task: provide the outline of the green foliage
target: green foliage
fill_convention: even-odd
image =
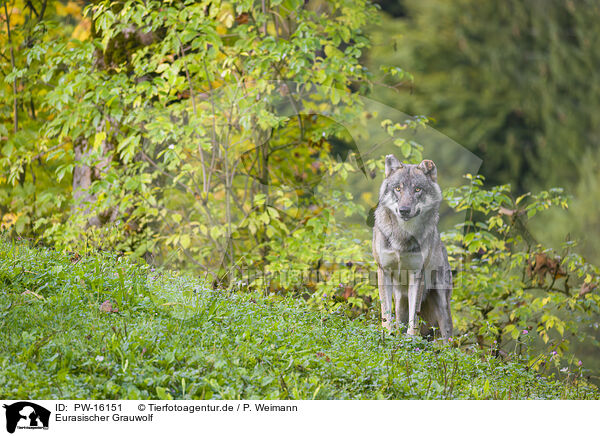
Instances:
[[[572,338],[597,344],[593,336],[587,335],[585,327],[592,327],[600,312],[600,296],[594,291],[600,282],[600,271],[571,250],[573,242],[568,242],[560,253],[537,244],[526,229],[527,220],[553,206],[567,208],[567,201],[561,189],[554,189],[536,194],[528,193],[513,200],[508,184],[487,190],[483,188],[483,177],[468,176],[469,184],[457,189],[447,189],[446,198],[455,211],[468,210],[468,220],[444,236],[452,262],[459,271],[455,276],[454,312],[458,331],[473,333],[479,345],[505,355],[512,352],[529,353],[534,349],[541,350],[541,354],[532,356],[530,365],[535,368],[545,365],[560,366],[560,356],[571,353],[569,346]]]
[[[43,102],[48,90],[66,83],[63,77],[61,81],[46,68],[46,60],[68,49],[67,39],[71,36],[81,37],[85,27],[85,21],[75,25],[66,17],[81,19],[81,9],[75,5],[66,9],[58,2],[49,2],[43,9],[37,10],[29,1],[4,2],[0,8],[0,70],[3,79],[0,83],[0,170],[0,227],[9,228],[17,234],[29,234],[38,229],[38,219],[52,216],[65,208],[66,194],[69,188],[65,180],[57,179],[54,172],[61,172],[60,146],[39,133],[46,121],[54,115]],[[68,84],[64,87],[69,90],[72,85]]]
[[[34,52],[43,70],[26,69],[27,74],[42,78],[29,84],[40,92],[35,103],[44,107],[36,133],[26,142],[15,142],[22,133],[18,131],[2,164],[11,175],[2,186],[3,219],[12,236],[36,238],[63,250],[83,252],[92,248],[111,249],[158,264],[199,270],[218,282],[229,282],[250,270],[245,282],[254,289],[292,290],[312,296],[315,303],[327,306],[344,291],[356,309],[365,310],[375,294],[373,284],[367,281],[372,255],[362,236],[366,212],[344,185],[350,172],[381,170],[381,162],[373,158],[357,168],[358,155],[346,151],[345,163],[339,160],[332,144],[349,140],[342,124],[366,116],[355,89],[365,90],[371,75],[358,61],[369,43],[362,30],[375,19],[375,8],[364,0],[349,0],[324,3],[290,0],[271,5],[269,10],[254,2],[119,2],[95,2],[84,10],[84,19],[91,27],[90,37],[69,40],[64,32],[42,32],[35,47],[19,47],[19,56],[29,59]],[[427,119],[416,117],[400,124],[387,120],[382,126],[392,138],[396,132],[424,125]],[[405,159],[421,160],[421,148],[413,141],[395,139]],[[303,276],[317,270],[320,277],[306,281]],[[403,75],[396,67],[388,72],[395,77]],[[353,216],[355,225],[348,227],[348,216]]]
[[[474,152],[483,159],[482,173],[491,184],[511,182],[516,190],[522,192],[540,186],[573,186],[582,173],[573,170],[578,168],[586,151],[595,149],[598,145],[599,112],[597,108],[600,89],[594,66],[600,61],[599,36],[594,25],[600,18],[600,6],[595,2],[576,2],[553,0],[544,2],[515,0],[483,3],[476,1],[411,0],[404,2],[405,16],[400,19],[386,19],[381,27],[372,29],[375,49],[370,56],[373,67],[382,61],[412,72],[415,81],[409,76],[400,93],[380,92],[377,98],[408,113],[425,113],[437,120],[435,127]]]
[[[3,240],[0,245],[0,331],[1,350],[0,397],[123,399],[387,399],[486,399],[599,398],[598,389],[586,383],[582,369],[574,365],[562,380],[540,376],[523,362],[515,360],[505,363],[471,346],[461,349],[422,340],[382,335],[376,322],[362,317],[351,320],[335,311],[316,311],[301,300],[256,292],[213,291],[200,280],[186,276],[156,271],[113,255],[99,254],[81,257],[69,257],[44,248],[32,249],[21,243],[8,243]],[[105,300],[112,302],[111,312],[98,309]]]
[[[60,183],[51,195],[43,189],[41,197],[54,207],[34,208],[31,198],[14,203],[16,175],[8,179],[4,206],[21,220],[10,229],[21,236],[33,236],[66,250],[81,250],[87,247],[110,248],[160,263],[199,269],[218,281],[248,265],[258,270],[278,269],[282,262],[298,271],[309,269],[320,261],[328,240],[324,228],[342,233],[329,211],[334,207],[353,207],[340,191],[316,191],[323,177],[339,173],[343,177],[353,169],[333,158],[328,138],[345,136],[341,123],[361,115],[361,103],[349,86],[368,82],[368,72],[358,63],[362,52],[369,44],[361,29],[375,18],[375,8],[364,0],[343,0],[314,5],[298,0],[273,3],[268,10],[256,2],[120,2],[96,2],[84,11],[93,25],[92,38],[81,41],[56,38],[36,49],[44,63],[44,78],[54,84],[40,98],[48,113],[36,136],[43,139],[52,153],[42,156],[55,165],[42,171]],[[3,161],[18,176],[40,150],[30,145],[14,149],[22,158]],[[23,179],[33,195],[38,194],[36,171]],[[295,239],[314,238],[314,244],[301,246],[307,250],[292,251]],[[87,184],[81,183],[81,172],[92,173]],[[63,184],[72,179],[72,191]],[[299,223],[309,223],[308,228],[299,229]],[[288,111],[283,104],[303,112]],[[24,58],[34,49],[24,49]],[[306,235],[309,228],[317,234]]]

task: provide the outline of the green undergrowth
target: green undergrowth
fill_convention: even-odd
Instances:
[[[578,380],[558,380],[542,376],[520,362],[504,362],[473,349],[462,349],[423,340],[383,334],[374,322],[363,318],[349,319],[341,314],[318,312],[301,300],[281,296],[211,290],[198,279],[171,273],[154,271],[146,265],[134,265],[115,255],[100,254],[87,256],[67,255],[43,248],[29,248],[25,243],[0,242],[0,399],[67,399],[420,399],[581,399],[600,398],[597,388]]]

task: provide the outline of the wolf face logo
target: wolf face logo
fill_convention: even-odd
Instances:
[[[385,162],[385,178],[380,188],[379,203],[375,211],[375,223],[373,231],[373,254],[378,266],[378,285],[381,302],[382,324],[389,332],[393,329],[392,298],[395,304],[396,326],[408,325],[408,335],[416,335],[419,329],[419,316],[425,323],[420,327],[421,333],[426,334],[433,328],[437,328],[443,338],[449,338],[452,333],[452,321],[450,309],[450,300],[452,288],[452,277],[445,247],[441,241],[438,228],[439,208],[442,198],[441,190],[437,182],[437,168],[431,160],[424,160],[418,165],[403,164],[394,155],[387,155]]]

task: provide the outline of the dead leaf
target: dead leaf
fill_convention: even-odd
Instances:
[[[500,207],[499,210],[499,214],[503,215],[512,216],[517,211],[515,210],[511,210],[504,207]]]
[[[235,20],[237,24],[244,24],[248,22],[249,20],[249,14],[247,13],[242,13],[236,17]]]
[[[118,309],[115,307],[113,305],[110,301],[111,300],[105,300],[100,306],[100,310],[107,313],[118,313]]]
[[[553,259],[544,253],[536,253],[533,262],[531,259],[528,263],[526,271],[528,276],[532,279],[535,275],[539,284],[543,284],[545,281],[545,276],[548,274],[553,279],[561,278],[566,276],[566,272],[560,265],[560,259]]]
[[[23,295],[31,295],[35,297],[40,300],[45,300],[45,298],[41,295],[29,290],[26,290],[20,294]]]
[[[355,294],[353,287],[349,286],[345,286],[347,287],[344,287],[344,292],[343,297],[345,300],[349,300],[347,299],[356,295]]]
[[[326,362],[330,362],[332,360],[326,355],[324,354],[326,353],[321,352],[317,352],[316,355],[317,357],[321,357],[325,358]]]
[[[583,283],[580,290],[579,295],[579,297],[582,297],[591,292],[597,287],[597,285],[589,283]]]

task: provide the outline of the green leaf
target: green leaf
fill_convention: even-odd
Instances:
[[[158,386],[157,388],[156,386],[156,391],[157,395],[160,400],[173,400],[173,398],[170,393],[168,393],[166,389],[163,387]]]

